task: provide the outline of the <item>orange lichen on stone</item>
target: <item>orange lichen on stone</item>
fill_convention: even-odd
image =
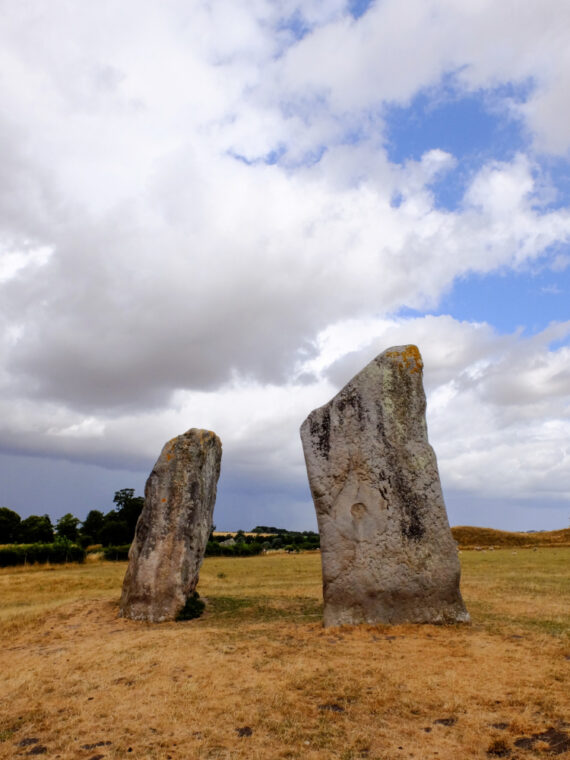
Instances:
[[[199,437],[200,445],[203,449],[205,445],[210,443],[216,436],[214,432],[209,430],[199,430]]]
[[[173,438],[165,445],[168,446],[168,450],[166,454],[166,457],[167,461],[170,461],[172,457],[172,451],[174,447],[176,442],[176,438]]]
[[[417,346],[413,345],[408,345],[403,353],[403,358],[406,364],[406,368],[412,373],[417,373],[423,371],[423,362]]]
[[[387,356],[394,358],[398,358],[402,360],[406,369],[410,374],[421,373],[423,369],[423,362],[418,348],[414,344],[406,345],[403,351],[394,351],[386,352]]]

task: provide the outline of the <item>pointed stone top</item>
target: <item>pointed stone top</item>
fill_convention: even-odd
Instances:
[[[218,437],[213,431],[205,429],[191,428],[180,435],[170,439],[169,443],[177,440],[183,438],[198,438],[201,442],[211,438],[217,439]]]
[[[184,433],[174,437],[167,442],[163,448],[163,454],[169,462],[174,449],[180,448],[185,449],[196,445],[201,449],[212,445],[221,451],[222,446],[220,438],[212,431],[204,429],[191,428]]]
[[[407,344],[407,345],[391,347],[378,356],[375,361],[379,361],[385,358],[393,360],[401,364],[410,374],[421,373],[423,369],[423,361],[421,355],[417,346],[413,344]]]

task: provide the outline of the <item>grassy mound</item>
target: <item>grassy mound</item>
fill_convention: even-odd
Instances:
[[[527,533],[503,531],[494,529],[469,526],[458,526],[451,529],[454,538],[461,548],[490,547],[551,547],[570,546],[570,528],[553,531],[545,531],[533,533]]]

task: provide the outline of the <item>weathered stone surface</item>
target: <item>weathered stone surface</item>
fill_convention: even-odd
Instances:
[[[301,426],[301,434],[308,474],[317,515],[321,540],[325,626],[371,622],[463,622],[469,619],[459,591],[460,568],[455,544],[450,531],[441,489],[435,454],[428,442],[425,415],[426,404],[422,381],[423,362],[416,346],[408,345],[388,349],[371,362],[327,404],[313,411]]]
[[[191,429],[185,433],[169,441],[164,447],[146,483],[144,507],[137,524],[134,540],[132,544],[120,602],[120,615],[134,619],[158,622],[175,619],[197,586],[199,572],[211,527],[221,460],[221,441],[212,431]]]

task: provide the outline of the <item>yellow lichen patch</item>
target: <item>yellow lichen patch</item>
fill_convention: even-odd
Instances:
[[[202,429],[199,430],[200,442],[200,447],[204,447],[205,443],[209,443],[209,442],[216,437],[214,432],[212,431]]]
[[[403,358],[406,364],[406,368],[412,373],[422,372],[423,366],[423,362],[417,346],[413,345],[408,345],[403,354]]]
[[[402,359],[406,370],[410,372],[410,374],[419,373],[423,370],[423,362],[419,350],[415,345],[411,344],[406,346],[403,351],[392,351],[386,352],[386,355],[390,357]]]

